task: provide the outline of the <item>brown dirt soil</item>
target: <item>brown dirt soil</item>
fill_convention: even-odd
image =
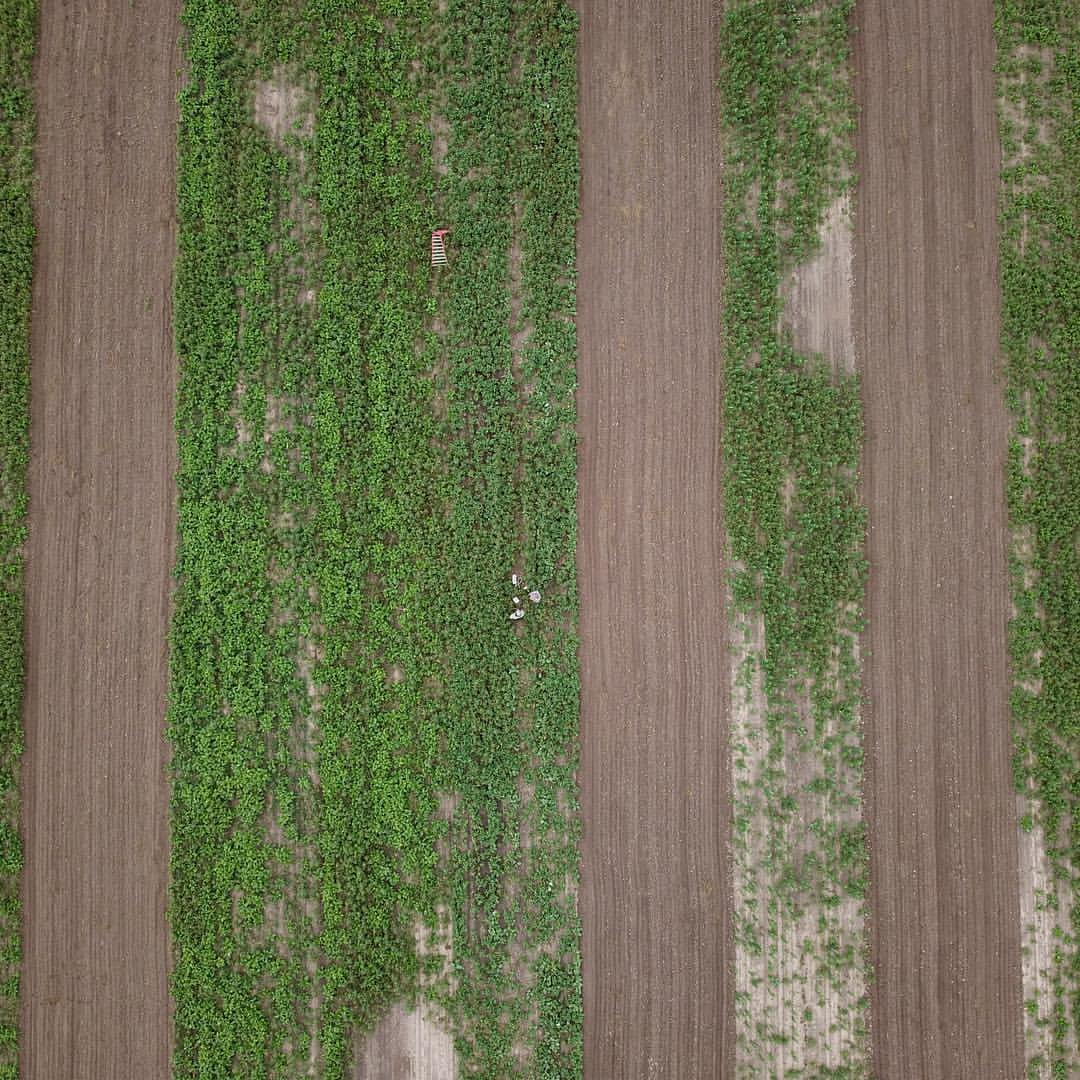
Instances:
[[[37,80],[39,128],[38,238],[32,331],[31,503],[27,566],[26,752],[22,768],[26,843],[22,1071],[23,1080],[129,1080],[167,1077],[169,1056],[168,934],[165,920],[168,850],[165,706],[170,577],[173,562],[174,380],[171,319],[176,107],[179,62],[177,0],[42,4]]]
[[[580,83],[582,210],[579,233],[579,570],[581,610],[583,872],[580,899],[583,935],[586,1078],[702,1078],[730,1076],[733,1026],[727,837],[730,815],[726,745],[728,716],[720,509],[720,261],[715,49],[718,10],[712,0],[666,1],[596,0],[581,4]]]
[[[1010,771],[1007,543],[1004,491],[1007,421],[995,372],[999,327],[996,209],[998,150],[996,133],[992,1],[866,0],[859,8],[855,55],[859,104],[855,321],[865,409],[864,495],[870,515],[866,649],[867,810],[872,849],[871,943],[876,972],[872,1006],[876,1077],[885,1080],[1014,1080],[1023,1075],[1015,796]]]

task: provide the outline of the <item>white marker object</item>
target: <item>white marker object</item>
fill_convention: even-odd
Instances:
[[[541,594],[539,590],[534,590],[529,593],[529,599],[535,604],[541,602]]]
[[[514,621],[523,618],[525,613],[524,610],[519,608],[509,616],[510,620]]]
[[[519,580],[518,576],[515,572],[511,577],[511,581],[512,585],[516,586],[519,584]]]

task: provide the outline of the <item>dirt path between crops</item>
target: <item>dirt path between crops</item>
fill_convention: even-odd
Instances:
[[[37,78],[39,129],[38,247],[34,286],[29,543],[27,565],[26,751],[23,773],[26,848],[22,1072],[23,1080],[158,1080],[167,1076],[169,1051],[168,943],[165,913],[168,860],[166,753],[163,726],[167,665],[166,640],[174,526],[172,412],[175,371],[171,342],[171,269],[174,247],[174,156],[179,29],[177,0],[43,2]]]
[[[872,842],[875,1075],[883,1080],[1013,1080],[1023,1074],[1015,800],[1011,779],[1006,624],[1009,612],[1004,485],[1007,427],[1000,384],[994,378],[999,332],[996,216],[997,168],[992,1],[867,0],[859,5],[856,92],[860,107],[856,260],[856,328],[866,414],[864,493],[870,513],[868,619],[865,654],[868,817]]]
[[[583,4],[580,56],[582,208],[579,236],[579,567],[581,606],[583,877],[580,898],[584,939],[585,1075],[589,1080],[730,1076],[733,1019],[729,927],[727,714],[719,499],[720,318],[719,171],[715,82],[716,5],[711,1],[592,0]]]

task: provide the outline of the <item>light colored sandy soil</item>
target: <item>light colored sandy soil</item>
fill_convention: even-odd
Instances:
[[[1022,953],[1025,1052],[1029,1060],[1041,1057],[1047,1064],[1062,1053],[1062,1047],[1053,1036],[1053,1007],[1059,999],[1052,986],[1060,975],[1061,965],[1054,962],[1054,954],[1071,935],[1074,904],[1074,891],[1055,878],[1047,853],[1043,829],[1036,824],[1030,831],[1021,828],[1018,833],[1018,863],[1020,926]],[[1014,156],[1004,155],[1004,164],[1011,167],[1027,162],[1035,149],[1049,137],[1044,121],[1035,125],[1033,138],[1023,102],[1012,102],[1001,98],[998,106],[1004,110],[1006,123],[1014,126],[1021,144]],[[1032,536],[1013,532],[1013,554],[1023,568],[1025,589],[1035,587]],[[1024,46],[1018,51],[1021,59],[1041,61],[1040,83],[1046,81],[1053,67],[1054,50]],[[1080,1053],[1074,1025],[1068,1025],[1065,1056],[1071,1075],[1080,1075]],[[1020,437],[1022,468],[1029,470],[1033,461],[1034,441],[1028,436]],[[1035,810],[1023,794],[1017,800],[1017,821]],[[1050,1064],[1031,1072],[1032,1080],[1051,1080]],[[1039,694],[1042,683],[1024,684],[1028,693]],[[1037,173],[1033,173],[1027,188],[1034,191],[1040,181]],[[1021,248],[1029,242],[1025,220],[1021,240]],[[1025,401],[1024,408],[1033,414],[1031,400]],[[1037,426],[1037,417],[1031,415],[1032,426]]]
[[[812,888],[801,896],[798,911],[770,910],[769,898],[777,896],[783,876],[815,850],[816,841],[808,826],[817,819],[852,826],[862,820],[859,805],[843,806],[807,789],[824,771],[817,745],[804,745],[788,734],[784,739],[784,794],[798,806],[787,823],[772,823],[761,778],[767,767],[769,744],[759,662],[766,649],[765,630],[760,621],[732,629],[730,668],[732,712],[732,780],[734,792],[733,887],[736,906],[737,1077],[753,1080],[766,1076],[819,1075],[860,1060],[867,1053],[861,1028],[867,983],[859,964],[828,966],[827,941],[861,955],[864,939],[864,904],[847,896],[834,906],[823,906]],[[791,332],[793,346],[804,355],[818,355],[837,373],[852,374],[855,366],[853,323],[853,227],[850,196],[839,197],[829,208],[819,229],[820,249],[781,281],[782,326]],[[791,514],[795,497],[794,478],[787,478],[782,494],[785,513]],[[808,699],[799,706],[807,731],[815,727]],[[849,777],[845,787],[858,791],[858,777]]]
[[[399,1003],[385,1016],[365,1043],[357,1064],[355,1080],[457,1080],[453,1038],[426,1013],[424,1007],[409,1009]]]
[[[1056,944],[1071,934],[1073,910],[1073,890],[1059,879],[1055,879],[1048,859],[1042,829],[1036,825],[1030,832],[1020,829],[1018,843],[1020,890],[1020,915],[1024,1001],[1028,1006],[1024,1013],[1025,1050],[1029,1059],[1041,1055],[1046,1062],[1051,1062],[1061,1049],[1053,1038],[1052,1008],[1059,997],[1052,990],[1052,980],[1060,974],[1053,960]],[[1080,1075],[1080,1051],[1075,1042],[1075,1028],[1070,1025],[1068,1029],[1071,1041],[1067,1046],[1069,1076]],[[1047,1065],[1031,1076],[1031,1080],[1051,1080],[1051,1068]],[[1031,809],[1023,795],[1017,797],[1017,819]]]
[[[354,1080],[457,1080],[458,1071],[453,1037],[448,1026],[429,1003],[422,998],[414,1008],[400,1002],[393,1006],[359,1048],[353,1073]],[[437,925],[434,932],[418,922],[414,929],[417,954],[422,957],[436,957],[440,962],[439,971],[422,977],[421,987],[437,982],[444,987],[452,986],[451,964],[453,954],[451,918],[445,908],[437,910]],[[448,799],[442,811],[447,815],[453,813]]]
[[[847,374],[855,372],[855,353],[852,292],[853,286],[852,266],[854,238],[850,196],[842,196],[829,207],[819,232],[821,247],[815,255],[789,273],[781,283],[781,295],[785,305],[782,324],[791,331],[794,347],[804,355],[819,354],[828,359],[835,369]]]
[[[1025,1052],[1029,1061],[1039,1058],[1048,1063],[1061,1054],[1061,1047],[1053,1035],[1053,1010],[1057,997],[1052,986],[1060,971],[1060,963],[1055,964],[1054,957],[1059,945],[1071,931],[1074,904],[1073,891],[1055,877],[1047,852],[1044,830],[1034,822],[1033,806],[1022,792],[1017,797],[1017,820],[1032,814],[1033,828],[1018,830],[1019,905],[1023,983]],[[1013,530],[1013,554],[1023,568],[1023,585],[1029,589],[1035,584],[1032,535]],[[1067,1050],[1072,1070],[1080,1074],[1080,1048],[1076,1044],[1073,1025],[1069,1025]],[[1022,467],[1030,468],[1034,452],[1034,439],[1022,436],[1019,440],[1022,450]],[[1033,1072],[1030,1065],[1031,1080],[1051,1080],[1051,1067],[1047,1064]],[[1022,684],[1027,692],[1037,695],[1041,690],[1041,679]]]
[[[768,981],[772,945],[762,937],[762,925],[767,922],[767,885],[760,880],[760,870],[764,865],[767,836],[763,821],[762,798],[757,780],[766,764],[768,747],[759,718],[766,712],[760,665],[757,660],[765,646],[764,626],[760,618],[730,628],[728,657],[731,694],[730,726],[733,811],[732,848],[733,895],[740,900],[733,908],[737,1055],[738,1073],[745,1073],[759,1057],[754,1048],[758,1045],[757,1026],[759,1018],[772,1016],[774,1005]],[[731,610],[729,598],[725,610]]]
[[[314,117],[307,91],[293,82],[288,68],[280,65],[275,67],[269,79],[259,81],[255,84],[253,111],[256,122],[280,145],[284,147],[286,136],[293,134],[309,138],[314,131]]]
[[[175,238],[175,156],[180,27],[178,2],[75,1],[41,4],[37,66],[37,250],[33,296],[30,509],[27,573],[24,816],[25,845],[21,1073],[24,1080],[129,1080],[169,1075],[169,938],[165,915],[169,852],[165,720],[169,607],[175,519],[173,401],[176,367],[172,346],[171,288]]]
[[[765,629],[759,618],[732,626],[729,662],[732,710],[731,752],[734,807],[733,863],[736,1017],[736,1077],[747,1080],[771,1077],[836,1074],[867,1052],[859,1031],[867,985],[860,966],[847,964],[832,972],[826,962],[826,938],[861,953],[864,937],[864,904],[847,897],[827,909],[809,897],[797,914],[769,909],[769,897],[775,893],[775,873],[797,863],[806,842],[806,823],[825,817],[849,825],[861,818],[857,806],[840,815],[804,787],[819,771],[814,754],[800,753],[792,743],[785,750],[786,791],[800,804],[790,824],[770,824],[762,780],[769,754],[760,661],[765,649]]]

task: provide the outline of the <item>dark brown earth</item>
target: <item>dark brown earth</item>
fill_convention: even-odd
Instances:
[[[874,1073],[881,1080],[1012,1080],[1023,1075],[1015,798],[1011,781],[1006,626],[1009,610],[1004,492],[1007,422],[995,373],[999,326],[996,214],[997,172],[992,1],[861,0],[856,43],[859,190],[855,272],[857,337],[865,407],[864,495],[870,514],[866,652],[867,809],[871,831]]]
[[[169,1073],[168,936],[165,915],[168,862],[166,747],[163,727],[167,666],[166,640],[174,526],[172,416],[175,373],[171,326],[176,98],[179,65],[177,0],[43,2],[37,77],[39,132],[38,242],[32,327],[31,502],[27,568],[26,752],[23,765],[24,833],[26,843],[22,1071],[23,1080],[159,1080]]]
[[[732,951],[729,940],[727,705],[719,462],[720,330],[719,167],[715,56],[717,6],[710,1],[592,0],[581,4],[580,95],[582,210],[579,234],[579,573],[581,606],[583,878],[580,899],[584,939],[585,1075],[592,1080],[719,1077],[730,1075],[733,1044]]]

